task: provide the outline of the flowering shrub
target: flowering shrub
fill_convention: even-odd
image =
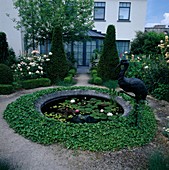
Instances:
[[[169,125],[168,123],[168,127],[164,127],[164,129],[163,134],[167,137],[169,138]],[[167,116],[168,122],[169,120],[169,116]]]
[[[161,87],[158,85],[163,84],[168,84],[169,82],[169,68],[167,65],[166,61],[162,55],[160,55],[154,59],[154,60],[148,57],[143,56],[135,57],[135,59],[131,60],[130,63],[129,69],[127,70],[126,77],[135,77],[140,79],[144,81],[148,89],[149,93],[153,93],[153,92],[155,89]],[[160,96],[163,97],[165,96]]]
[[[47,55],[40,55],[38,51],[37,50],[33,50],[35,51],[32,51],[31,55],[27,56],[28,55],[22,56],[20,57],[18,62],[17,64],[13,66],[15,73],[15,80],[22,80],[33,79],[38,78],[45,77],[46,74],[45,69],[46,62],[48,62],[50,60]],[[49,55],[51,55],[50,53]]]
[[[166,34],[165,39],[165,41],[161,40],[159,45],[157,46],[160,47],[162,55],[164,56],[168,64],[169,62],[169,38]]]

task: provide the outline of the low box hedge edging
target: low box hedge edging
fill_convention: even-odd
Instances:
[[[130,147],[141,146],[145,144],[150,142],[154,137],[156,133],[156,123],[154,115],[150,107],[144,104],[140,104],[141,119],[139,123],[140,125],[140,129],[132,124],[133,120],[133,116],[132,114],[127,117],[122,117],[114,116],[113,121],[94,123],[73,123],[67,122],[65,123],[52,119],[43,116],[36,110],[35,105],[36,100],[43,96],[43,95],[53,93],[57,91],[76,89],[88,89],[93,90],[104,93],[109,93],[108,89],[97,88],[93,87],[80,87],[67,87],[51,89],[42,90],[34,93],[23,96],[19,98],[14,102],[8,105],[3,115],[6,120],[11,128],[13,128],[16,132],[33,141],[44,144],[51,144],[57,142],[62,143],[66,148],[86,150],[95,151],[112,151]]]
[[[0,95],[5,95],[10,94],[14,92],[14,89],[12,85],[4,84],[0,84]]]
[[[35,79],[25,80],[21,82],[23,88],[26,89],[30,89],[39,87],[43,87],[50,86],[51,82],[51,80],[47,78],[37,78],[39,79]]]

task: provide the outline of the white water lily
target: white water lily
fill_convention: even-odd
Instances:
[[[75,103],[75,100],[73,99],[69,101],[71,102],[69,103]]]
[[[102,110],[101,108],[100,112],[104,112],[103,108]]]
[[[113,116],[113,115],[110,111],[109,113],[108,111],[107,116]]]

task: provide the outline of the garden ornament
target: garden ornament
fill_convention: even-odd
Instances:
[[[147,89],[143,81],[137,78],[127,78],[124,76],[129,66],[129,64],[128,60],[124,59],[125,60],[121,60],[117,67],[119,67],[120,65],[121,69],[120,72],[118,76],[118,83],[120,87],[121,88],[126,92],[131,92],[135,94],[135,98],[137,102],[140,100],[146,100],[147,93]]]

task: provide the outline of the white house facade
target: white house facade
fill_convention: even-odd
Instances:
[[[94,22],[95,27],[97,30],[103,32],[101,33],[106,33],[106,28],[107,30],[108,25],[112,24],[115,25],[116,29],[116,39],[119,40],[127,40],[131,41],[135,36],[136,35],[136,31],[144,31],[144,29],[146,14],[147,0],[99,0],[95,1],[95,9],[98,11],[100,10],[100,17],[98,12],[95,14],[99,16],[98,17],[94,18],[95,24]],[[102,13],[101,15],[101,11],[102,9]]]
[[[146,14],[147,0],[95,0],[94,3],[93,20],[94,18],[94,28],[93,32],[90,32],[90,36],[92,39],[91,41],[83,42],[76,42],[73,44],[73,48],[71,44],[67,49],[70,53],[72,48],[78,65],[89,65],[92,56],[95,49],[99,49],[103,42],[103,36],[105,35],[108,25],[114,25],[116,29],[116,42],[119,55],[119,56],[126,51],[129,51],[130,47],[130,43],[135,37],[137,31],[144,31],[144,29]]]
[[[94,0],[94,8],[93,13],[94,25],[94,29],[88,33],[91,38],[91,41],[87,41],[75,42],[66,46],[65,48],[67,53],[71,53],[73,50],[78,66],[82,65],[86,66],[90,64],[91,57],[95,49],[100,49],[103,42],[104,36],[106,32],[108,25],[114,25],[116,29],[116,34],[117,46],[119,55],[125,51],[129,51],[130,43],[135,36],[137,31],[144,31],[144,29],[146,14],[147,0]],[[17,55],[18,53],[24,52],[22,44],[24,43],[22,38],[21,33],[14,28],[15,24],[11,21],[9,17],[6,16],[6,13],[8,13],[14,18],[18,18],[17,12],[13,7],[13,0],[0,0],[0,31],[7,33],[7,41],[9,42],[9,46],[13,48]],[[41,53],[45,53],[46,46],[41,46]],[[48,48],[50,50],[50,43]]]

